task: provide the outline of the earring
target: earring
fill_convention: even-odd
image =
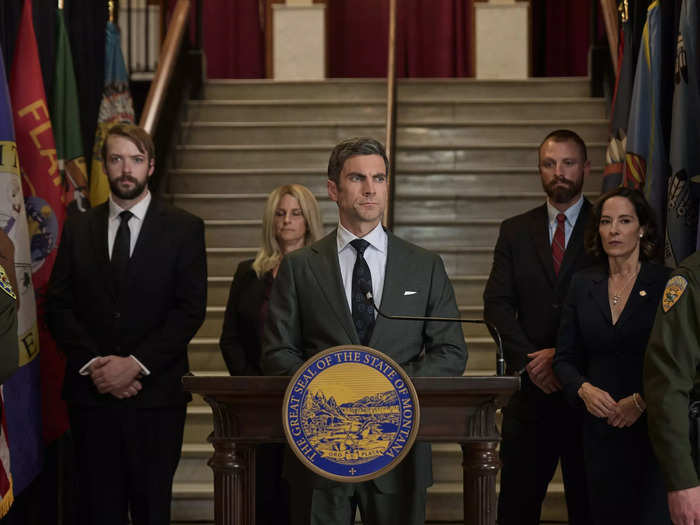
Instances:
[[[640,233],[639,236],[639,238],[643,238],[643,233]]]

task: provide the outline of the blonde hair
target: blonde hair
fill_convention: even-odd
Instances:
[[[309,189],[299,184],[290,184],[275,188],[270,194],[266,203],[263,217],[262,238],[262,246],[256,256],[252,267],[259,278],[279,264],[282,257],[282,252],[276,237],[274,219],[277,208],[282,198],[286,195],[296,198],[300,205],[305,220],[306,230],[303,246],[307,246],[320,238],[323,232],[318,203]]]

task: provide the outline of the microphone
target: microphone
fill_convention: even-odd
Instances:
[[[450,322],[454,322],[486,325],[497,345],[497,376],[505,376],[505,362],[502,341],[499,331],[492,323],[482,319],[467,319],[457,318],[435,317],[410,316],[394,315],[389,315],[381,311],[377,306],[374,301],[373,295],[371,291],[366,291],[365,296],[366,302],[381,316],[390,320],[402,320]]]

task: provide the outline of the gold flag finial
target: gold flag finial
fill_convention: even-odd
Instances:
[[[114,0],[109,0],[108,2],[109,16],[109,22],[114,23]]]
[[[59,10],[63,10],[64,6],[64,0],[58,0],[58,8]]]

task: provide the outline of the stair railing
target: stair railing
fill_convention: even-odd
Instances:
[[[158,156],[162,161],[156,164],[156,175],[151,185],[157,186],[161,179],[177,137],[177,131],[182,109],[187,99],[199,96],[204,80],[204,64],[201,41],[202,0],[195,0],[195,41],[191,42],[186,36],[189,24],[192,0],[177,0],[161,49],[155,74],[150,86],[139,124],[153,136]]]
[[[389,230],[393,229],[394,215],[395,175],[396,171],[395,167],[396,131],[396,100],[397,96],[396,75],[395,59],[396,39],[396,13],[397,9],[396,0],[390,0],[389,7],[389,27],[388,50],[387,73],[387,98],[386,121],[386,136],[385,145],[387,157],[389,161],[388,184],[388,189],[387,202],[383,219],[384,226]]]

